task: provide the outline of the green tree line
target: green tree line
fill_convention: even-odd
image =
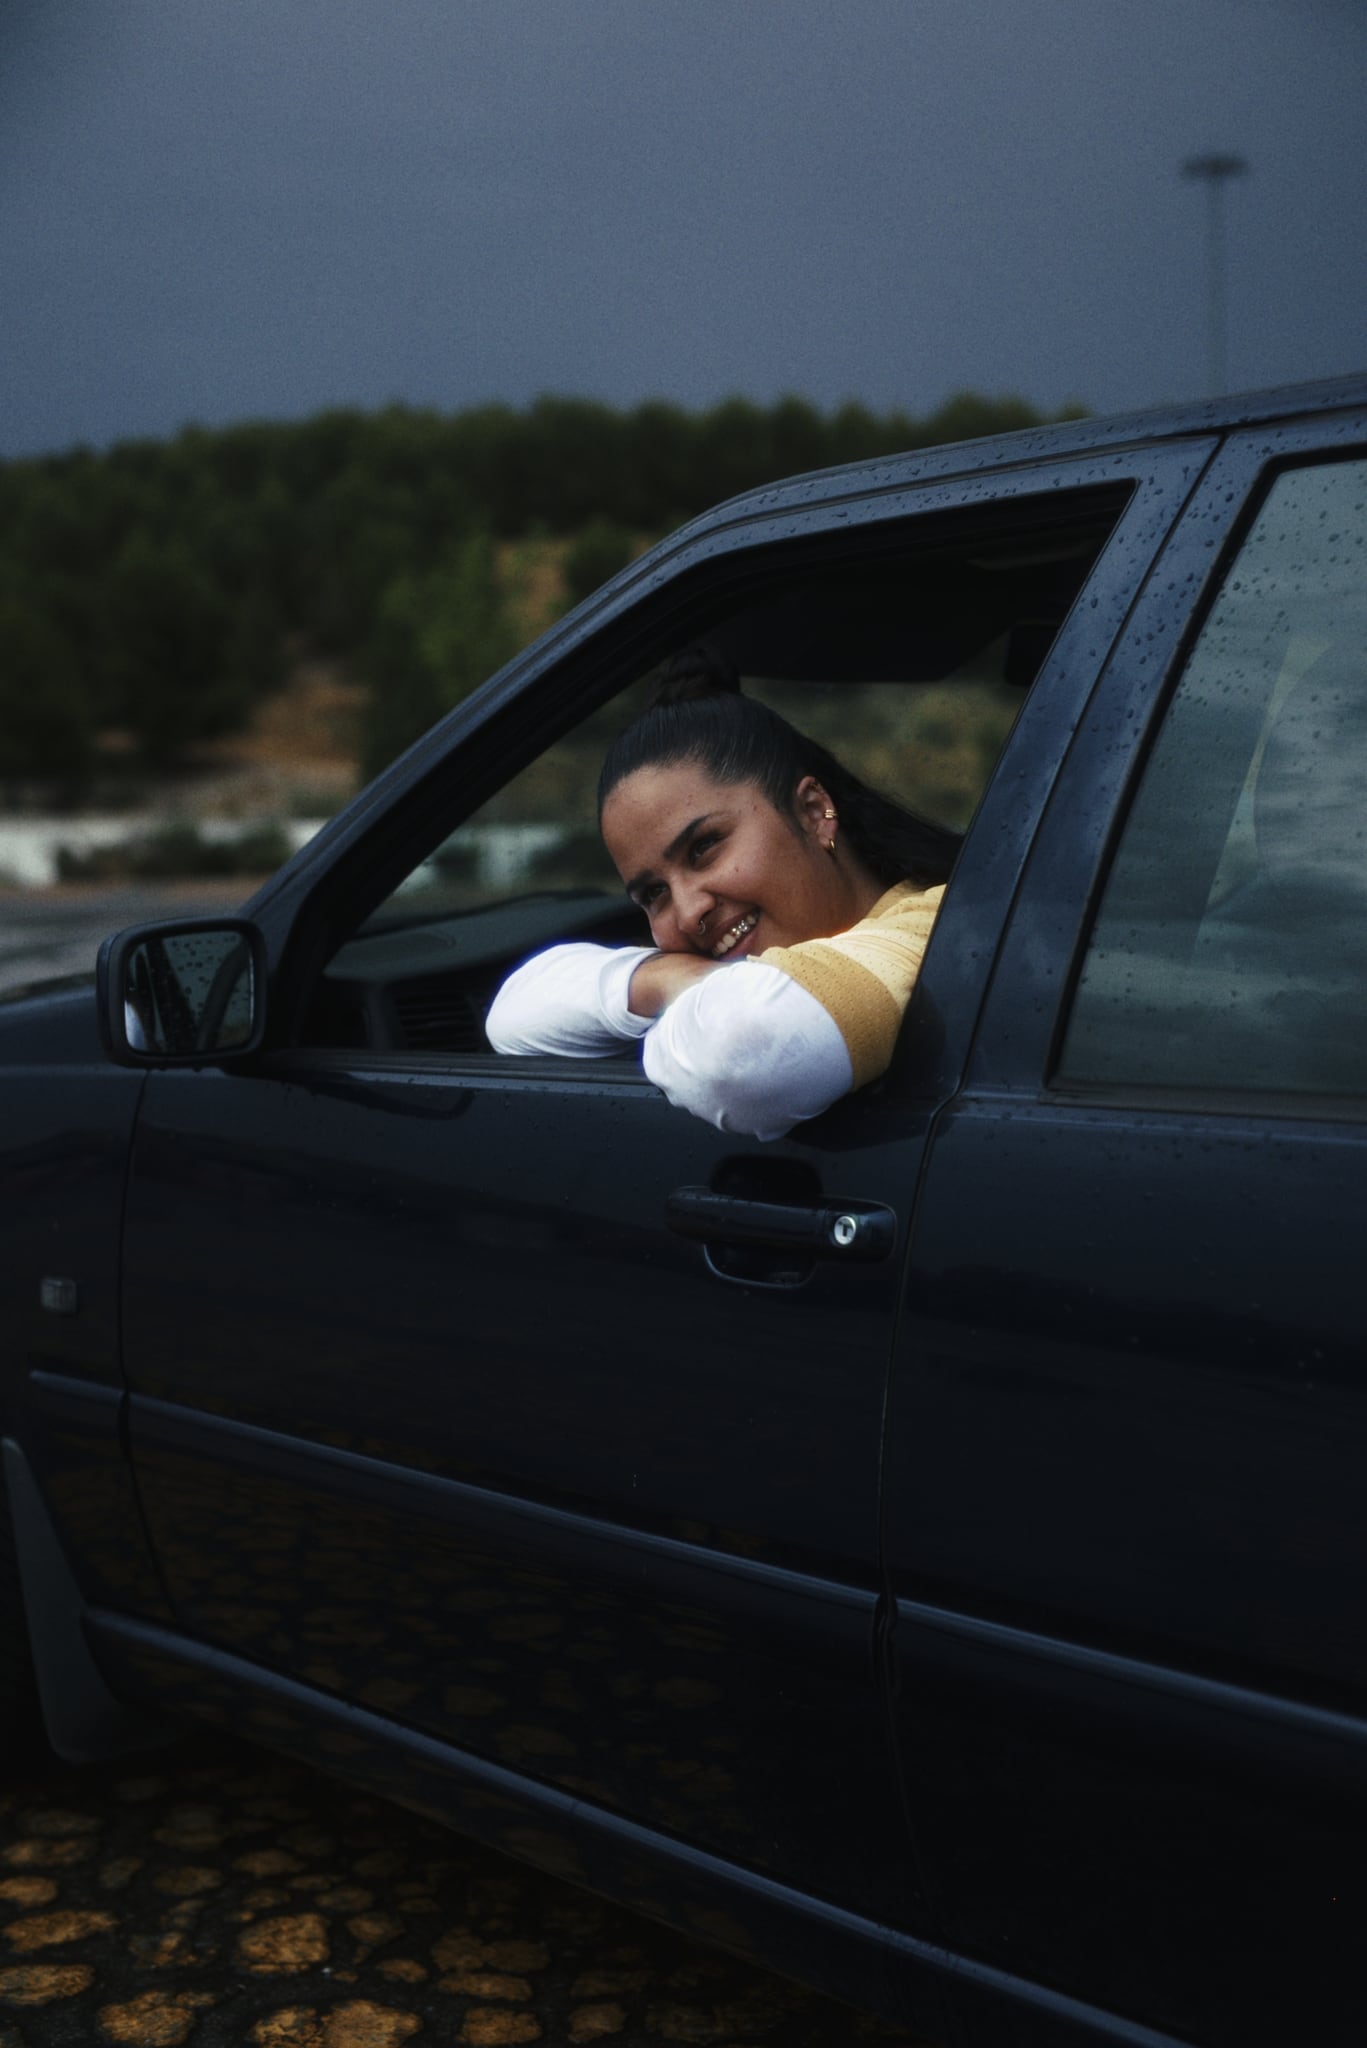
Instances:
[[[145,766],[167,766],[195,742],[241,728],[259,699],[280,686],[291,649],[341,658],[370,684],[366,767],[376,768],[514,650],[516,636],[493,571],[495,543],[537,536],[564,539],[567,592],[573,602],[630,558],[633,549],[733,493],[800,471],[1040,423],[1043,416],[1022,401],[964,395],[923,420],[848,404],[827,414],[793,396],[766,407],[737,397],[698,413],[656,400],[627,411],[584,400],[545,397],[522,411],[495,404],[450,415],[396,406],[375,413],[336,409],[300,423],[255,423],[0,464],[0,775],[80,779],[90,769],[101,732],[122,731]]]

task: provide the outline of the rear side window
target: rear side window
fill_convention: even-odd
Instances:
[[[1078,985],[1057,1076],[1063,1083],[1367,1095],[1367,460],[1287,470],[1274,481],[1192,652],[1141,780],[1106,884]]]

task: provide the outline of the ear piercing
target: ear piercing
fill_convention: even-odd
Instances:
[[[836,856],[836,834],[833,830],[830,840],[826,844],[826,850],[833,860]],[[823,820],[836,820],[837,814],[834,809],[827,807],[823,813]]]

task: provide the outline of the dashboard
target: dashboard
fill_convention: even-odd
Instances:
[[[561,940],[591,939],[610,946],[642,942],[646,936],[640,912],[619,896],[593,890],[546,891],[488,906],[441,915],[417,914],[363,930],[337,952],[323,977],[308,1021],[308,1041],[315,1045],[393,1052],[488,1053],[484,1020],[497,989],[519,962]]]

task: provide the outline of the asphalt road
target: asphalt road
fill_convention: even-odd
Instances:
[[[163,890],[119,886],[86,890],[17,892],[0,895],[0,994],[48,977],[93,973],[99,945],[105,936],[135,922],[189,915],[211,914],[217,908],[229,915],[249,891],[249,884],[214,882],[200,886],[181,885]]]
[[[234,1744],[193,1740],[104,1767],[0,1770],[0,2048],[181,2048],[378,2048],[603,2043],[605,2048],[657,2048],[679,2042],[738,2048],[913,2048],[913,2036],[734,1961],[313,1773]]]

